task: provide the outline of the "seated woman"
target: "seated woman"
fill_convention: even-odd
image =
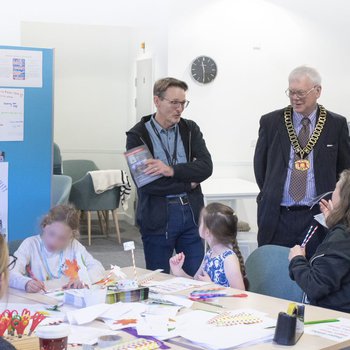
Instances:
[[[290,263],[289,267],[290,275],[302,289],[307,297],[306,302],[310,302],[311,304],[344,312],[350,312],[350,205],[350,170],[346,170],[341,173],[340,178],[332,195],[332,199],[328,201],[322,200],[320,204],[321,210],[325,217],[327,226],[329,230],[324,240],[319,246],[309,262],[305,257],[305,249],[297,245],[291,248],[289,256]]]
[[[2,235],[0,233],[0,299],[3,297],[7,289],[8,281],[8,261],[9,259],[8,254],[8,250],[7,245]],[[1,337],[0,338],[0,349],[5,350],[16,350],[13,346]]]
[[[62,287],[67,288],[83,288],[86,283],[92,283],[97,281],[104,277],[105,271],[101,263],[93,258],[76,238],[79,233],[79,213],[72,205],[60,205],[51,209],[49,213],[44,217],[41,223],[42,231],[40,235],[33,236],[25,239],[18,249],[14,254],[17,258],[16,265],[10,272],[9,283],[10,287],[36,293],[45,289],[44,281],[63,278],[69,278],[69,282]],[[71,272],[67,274],[67,268]]]

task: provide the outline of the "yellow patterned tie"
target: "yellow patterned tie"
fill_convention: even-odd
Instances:
[[[292,169],[289,189],[289,193],[293,200],[297,203],[301,201],[305,197],[306,193],[307,175],[309,171],[303,170],[297,170],[294,165],[295,161],[299,160],[301,158],[295,153],[293,164],[293,168]],[[302,123],[302,127],[298,135],[299,143],[302,149],[306,146],[309,139],[310,133],[310,118],[304,117],[301,122]]]

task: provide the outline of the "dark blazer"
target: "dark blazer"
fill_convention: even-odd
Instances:
[[[255,150],[254,161],[254,170],[256,179],[260,192],[257,198],[258,210],[258,244],[262,245],[271,243],[278,223],[280,212],[280,204],[282,200],[290,155],[290,149],[291,145],[284,121],[284,109],[280,109],[265,115],[261,117],[260,122],[259,136]],[[322,132],[319,139],[314,148],[314,169],[315,183],[317,195],[334,190],[337,181],[340,173],[345,169],[350,168],[350,141],[348,128],[346,118],[329,111],[327,111],[327,118]]]
[[[186,192],[190,203],[194,218],[197,224],[200,211],[204,205],[203,196],[200,184],[194,189],[191,188],[191,182],[200,183],[212,175],[213,166],[210,153],[207,149],[203,136],[197,124],[193,121],[187,119],[181,118],[179,124],[180,135],[184,145],[187,159],[187,163],[177,164],[173,166],[174,172],[174,177],[162,177],[138,189],[137,223],[140,227],[142,234],[165,234],[167,225],[167,195],[179,194]],[[147,145],[153,156],[154,154],[153,145],[147,130],[145,124],[152,116],[150,115],[142,118],[127,134],[126,150],[145,144]]]

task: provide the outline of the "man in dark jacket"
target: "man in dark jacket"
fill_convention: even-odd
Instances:
[[[270,113],[261,117],[259,133],[254,159],[254,168],[256,180],[260,190],[257,200],[258,206],[258,245],[273,244],[291,247],[297,244],[301,244],[310,226],[319,224],[314,220],[314,215],[319,215],[318,196],[333,190],[339,175],[344,169],[350,168],[350,141],[346,118],[330,111],[316,103],[321,94],[321,77],[314,68],[302,66],[293,70],[289,77],[289,86],[286,92],[290,99],[290,106]],[[324,238],[325,233],[320,224],[317,231],[308,244],[308,257],[312,256],[316,248]]]
[[[137,220],[142,237],[146,262],[146,268],[152,270],[161,268],[169,274],[169,259],[175,252],[184,252],[185,256],[184,271],[193,276],[202,262],[204,251],[203,244],[198,232],[198,222],[200,210],[204,205],[200,183],[209,177],[212,173],[212,161],[201,132],[197,124],[193,121],[181,118],[182,113],[189,103],[186,99],[187,83],[173,78],[165,78],[157,81],[154,86],[154,102],[157,110],[155,114],[143,117],[132,129],[127,132],[127,150],[146,144],[155,159],[148,160],[145,173],[149,175],[156,175],[161,177],[148,184],[137,189],[138,195]]]

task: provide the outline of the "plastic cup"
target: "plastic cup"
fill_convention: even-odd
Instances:
[[[40,350],[67,350],[68,338],[70,331],[69,325],[61,324],[60,325],[44,326],[38,327],[36,331],[36,335],[39,339],[40,346]]]

